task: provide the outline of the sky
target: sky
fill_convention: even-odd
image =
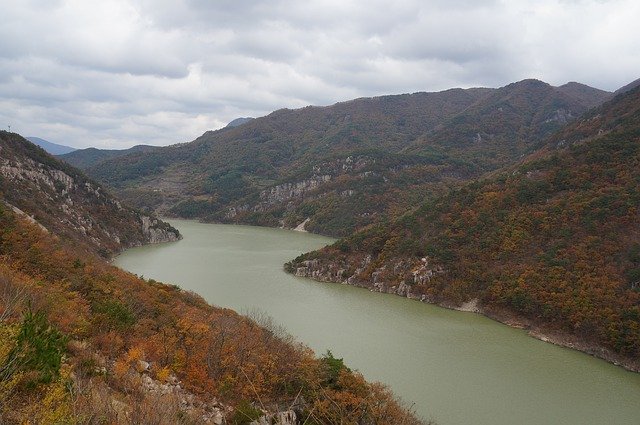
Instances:
[[[167,145],[193,140],[207,130],[221,128],[236,117],[261,116],[278,109],[330,104],[359,97],[441,90],[454,87],[498,87],[527,78],[537,78],[557,86],[572,81],[612,91],[640,77],[640,2],[636,0],[393,0],[273,0],[267,1],[213,0],[0,0],[0,127],[73,147],[127,148],[137,144]]]

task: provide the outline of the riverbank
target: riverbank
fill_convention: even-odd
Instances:
[[[623,356],[599,345],[591,343],[567,332],[561,330],[549,328],[517,315],[507,310],[502,310],[495,308],[490,309],[482,309],[478,313],[508,326],[525,330],[529,336],[548,343],[585,353],[608,362],[632,372],[640,373],[640,359],[635,359]]]
[[[371,380],[385,382],[423,417],[447,425],[497,425],[555,423],[574,425],[594,423],[636,424],[640,409],[636,402],[640,394],[640,376],[578,352],[539,342],[523,332],[476,314],[466,314],[425,303],[409,303],[399,297],[385,297],[347,285],[321,285],[311,280],[298,278],[282,271],[282,263],[302,253],[320,248],[333,240],[312,234],[260,227],[203,224],[192,221],[174,221],[185,238],[179,243],[146,246],[129,250],[119,256],[115,264],[131,272],[159,281],[177,283],[183,290],[198,293],[211,303],[238,311],[260,310],[321,356],[329,349],[336,358],[342,358],[349,367],[360,371]]]
[[[456,305],[445,302],[433,302],[427,297],[412,293],[409,286],[403,283],[389,287],[375,282],[360,282],[353,279],[335,280],[330,276],[317,273],[302,274],[297,270],[291,270],[284,267],[287,272],[323,283],[337,283],[367,289],[372,292],[391,294],[457,311],[479,314],[513,328],[525,330],[528,335],[539,340],[562,347],[582,352],[603,360],[632,372],[640,373],[640,359],[623,356],[605,347],[587,341],[567,332],[557,329],[553,329],[519,315],[509,310],[483,306],[478,299],[474,299],[460,305]]]

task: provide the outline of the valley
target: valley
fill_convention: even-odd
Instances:
[[[184,239],[176,243],[141,247],[128,250],[115,259],[115,265],[146,277],[179,284],[182,288],[196,292],[215,305],[259,316],[268,316],[321,355],[329,349],[353,368],[358,369],[367,379],[385,382],[423,417],[444,425],[497,425],[555,423],[570,425],[609,423],[633,425],[640,414],[640,408],[635,401],[639,393],[640,376],[579,352],[554,346],[529,337],[525,331],[507,327],[477,314],[453,311],[403,298],[367,291],[347,285],[323,284],[286,274],[280,264],[299,253],[331,243],[332,239],[291,231],[248,226],[203,224],[192,221],[172,220],[171,224],[179,229]]]

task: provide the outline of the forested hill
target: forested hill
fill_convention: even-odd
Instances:
[[[381,291],[453,306],[477,300],[478,308],[488,314],[507,318],[509,314],[532,325],[574,337],[579,348],[639,370],[640,346],[640,87],[616,97],[548,139],[519,165],[451,192],[386,225],[375,225],[342,240],[327,249],[303,255],[287,266],[291,272],[324,280],[350,283]]]
[[[345,235],[356,229],[403,211],[427,197],[442,193],[445,188],[511,163],[528,151],[533,144],[609,97],[609,93],[574,83],[556,87],[534,80],[525,80],[499,89],[454,89],[436,93],[420,93],[353,100],[326,107],[308,107],[297,110],[281,110],[236,127],[207,133],[190,143],[131,154],[100,162],[86,169],[90,175],[113,188],[121,197],[142,208],[167,214],[216,221],[248,223],[275,226],[295,227],[304,221],[307,230],[332,235]]]
[[[122,150],[114,150],[91,148],[76,150],[72,152],[60,155],[58,155],[61,159],[75,167],[85,170],[92,167],[101,162],[113,159],[136,152],[147,152],[156,149],[156,147],[148,145],[137,145],[131,148]]]
[[[266,316],[244,317],[230,310],[212,307],[199,297],[174,286],[140,278],[110,265],[97,254],[105,256],[131,245],[178,239],[178,231],[165,223],[124,206],[73,167],[61,162],[15,133],[0,132],[0,423],[63,424],[107,423],[204,424],[247,424],[260,418],[261,423],[318,424],[353,423],[367,424],[394,423],[417,425],[421,423],[383,384],[369,383],[329,353],[319,358],[309,349],[296,342]]]
[[[0,202],[0,423],[5,424],[202,424],[247,424],[260,418],[260,423],[317,424],[396,424],[419,425],[419,421],[395,399],[389,390],[380,384],[370,384],[329,353],[317,359],[310,349],[300,345],[267,319],[260,323],[229,310],[211,307],[195,294],[182,291],[176,286],[143,279],[109,265],[94,255],[84,252],[64,238],[56,237]],[[8,153],[7,145],[3,143],[1,154]]]
[[[25,215],[54,234],[83,247],[88,251],[97,252],[103,256],[108,257],[126,248],[143,244],[177,240],[180,236],[177,230],[151,215],[140,213],[116,200],[99,185],[85,177],[82,172],[51,156],[42,149],[16,134],[2,131],[0,135],[0,202]]]

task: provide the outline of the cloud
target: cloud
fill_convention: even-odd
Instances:
[[[77,147],[90,146],[124,148],[138,143],[169,144],[191,140],[207,130],[217,128],[239,116],[260,116],[278,108],[324,105],[357,97],[473,86],[499,86],[531,76],[555,84],[578,81],[611,91],[640,76],[640,31],[635,21],[640,14],[640,4],[633,0],[530,0],[488,1],[466,0],[400,0],[393,2],[377,0],[240,1],[222,0],[59,0],[10,0],[3,3],[3,24],[0,28],[0,122],[25,135],[33,135]]]

